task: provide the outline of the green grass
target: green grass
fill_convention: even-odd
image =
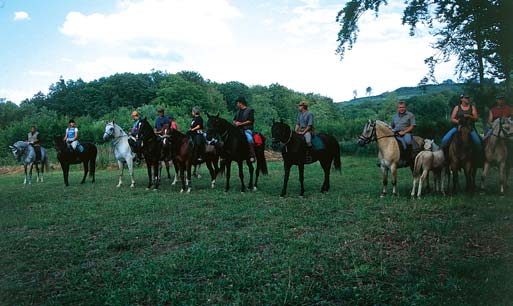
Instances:
[[[96,184],[79,184],[81,172],[75,171],[70,174],[70,187],[64,188],[61,171],[48,174],[45,182],[23,187],[21,174],[0,176],[0,305],[58,304],[75,305],[79,304],[94,305],[230,304],[247,305],[256,304],[437,305],[460,305],[471,304],[508,305],[513,301],[513,204],[510,196],[485,195],[448,197],[429,195],[417,201],[408,198],[411,180],[408,170],[402,168],[399,173],[399,197],[379,199],[381,177],[374,158],[343,157],[342,174],[332,173],[332,188],[329,194],[319,194],[322,174],[319,165],[306,167],[306,199],[298,198],[297,169],[293,170],[286,199],[278,198],[282,182],[282,163],[270,163],[270,175],[261,179],[259,191],[241,194],[237,176],[232,176],[230,193],[223,193],[224,178],[219,179],[216,190],[209,189],[210,182],[203,167],[203,178],[193,181],[193,194],[182,194],[165,178],[159,192],[145,191],[145,169],[137,169],[137,188],[130,191],[126,171],[123,187],[117,189],[117,170],[98,170]]]

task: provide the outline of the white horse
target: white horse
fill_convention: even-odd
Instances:
[[[413,175],[413,185],[411,195],[414,198],[417,181],[418,183],[418,188],[417,197],[420,198],[422,190],[422,185],[428,176],[429,171],[433,171],[434,175],[434,182],[435,190],[444,193],[443,181],[441,176],[445,163],[445,157],[443,151],[430,139],[425,139],[424,150],[419,153],[415,159]]]
[[[128,167],[131,178],[131,183],[130,187],[133,188],[135,187],[134,171],[133,166],[133,160],[135,156],[130,147],[128,141],[128,136],[123,130],[123,129],[113,122],[108,122],[105,127],[103,138],[106,141],[112,138],[112,145],[114,152],[116,158],[118,162],[119,171],[119,181],[117,187],[120,187],[122,184],[122,178],[124,170],[124,163],[126,163]]]
[[[44,148],[40,146],[41,154],[41,160],[39,161],[36,160],[36,154],[35,150],[32,145],[24,141],[18,141],[11,146],[10,147],[15,159],[19,162],[23,162],[25,175],[24,184],[32,184],[32,174],[33,166],[36,165],[37,177],[37,182],[44,182],[44,173],[45,167],[48,172],[49,166],[48,161],[48,157]],[[38,164],[41,163],[41,173],[40,173]],[[30,172],[27,171],[28,166],[30,166]]]

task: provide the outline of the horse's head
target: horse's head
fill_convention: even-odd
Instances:
[[[370,120],[370,118],[364,127],[364,128],[361,135],[359,136],[358,141],[357,143],[361,146],[363,146],[368,144],[374,140],[376,140],[376,121],[374,120]]]
[[[431,139],[424,139],[424,150],[431,151],[433,150],[433,145],[434,141]]]
[[[513,138],[513,120],[510,116],[510,118],[497,118],[492,124],[492,126],[493,134],[499,137],[500,138]]]
[[[466,145],[470,143],[470,134],[472,130],[473,119],[468,117],[464,117],[459,120],[458,129],[458,133],[460,137],[462,144]]]
[[[108,122],[105,127],[105,130],[103,136],[103,140],[106,141],[113,137],[114,137],[115,129],[114,122]]]
[[[25,153],[27,145],[25,142],[21,141],[18,141],[11,146],[8,147],[11,149],[11,150],[15,159],[19,162]]]
[[[144,119],[140,120],[138,124],[138,129],[140,137],[144,140],[154,137],[155,137],[155,135],[153,129],[150,124],[145,117]]]
[[[220,117],[219,113],[216,115],[211,115],[207,113],[208,120],[207,121],[207,136],[210,135],[221,135],[225,133],[231,125],[229,122],[224,119]]]
[[[271,128],[272,144],[272,148],[275,150],[279,150],[281,146],[279,145],[287,144],[291,139],[293,134],[289,126],[281,120],[278,122],[273,120],[273,123]]]
[[[173,142],[172,135],[172,130],[169,125],[170,124],[164,124],[162,130],[162,144],[163,148],[168,148],[170,147],[172,142]]]
[[[60,153],[68,151],[68,149],[65,141],[59,136],[54,136],[53,138],[53,142],[57,153]]]
[[[502,128],[507,136],[508,138],[512,139],[513,137],[513,118],[511,117],[507,118],[501,118],[503,119]]]

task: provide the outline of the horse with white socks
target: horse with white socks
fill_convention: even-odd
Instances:
[[[124,163],[126,163],[128,167],[129,173],[131,177],[131,183],[130,187],[133,188],[135,187],[134,171],[133,166],[133,162],[135,155],[132,151],[128,142],[128,136],[126,132],[124,132],[122,128],[113,122],[108,122],[105,127],[103,138],[104,142],[112,138],[112,145],[114,152],[114,154],[117,160],[119,169],[119,181],[117,187],[120,187],[122,184],[122,178],[124,170]]]
[[[11,146],[10,147],[15,159],[19,162],[23,162],[25,175],[24,184],[31,184],[32,180],[32,174],[33,166],[36,165],[37,177],[37,182],[43,182],[44,178],[44,169],[49,170],[48,157],[46,151],[43,147],[40,147],[41,153],[41,160],[36,160],[36,153],[34,148],[28,142],[22,141],[18,141]],[[40,173],[38,164],[41,163],[41,173]],[[28,174],[28,166],[30,166],[30,170]]]

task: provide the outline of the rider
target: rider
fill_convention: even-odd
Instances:
[[[79,144],[77,138],[78,140],[78,128],[75,127],[75,122],[72,118],[70,121],[69,119],[69,126],[66,130],[64,138],[64,140],[68,145],[68,147],[70,147],[75,151],[76,151]]]
[[[496,105],[489,110],[488,122],[491,126],[494,121],[498,118],[508,118],[513,116],[513,109],[512,107],[505,104],[506,100],[504,95],[497,95],[496,100]],[[490,127],[486,132],[483,139],[487,139],[492,133],[492,128]]]
[[[158,116],[156,119],[155,124],[154,133],[158,135],[162,135],[163,131],[162,130],[165,124],[169,124],[171,121],[171,120],[170,116],[164,114],[164,108],[160,107],[159,107],[157,111],[158,111]]]
[[[130,131],[130,141],[133,147],[136,154],[136,162],[139,162],[138,163],[143,159],[142,154],[140,149],[141,147],[141,141],[139,138],[139,125],[140,121],[139,114],[137,111],[133,111],[132,114],[133,123],[132,127]]]
[[[478,120],[478,116],[476,107],[470,103],[470,97],[466,94],[461,94],[459,98],[460,100],[460,104],[454,107],[451,116],[451,121],[456,125],[449,130],[443,138],[441,146],[444,148],[447,148],[450,140],[454,134],[458,131],[457,125],[459,124],[459,120],[463,118],[471,118],[474,122]],[[481,149],[482,145],[481,140],[474,126],[473,126],[470,134],[473,142],[477,146]]]
[[[314,131],[314,117],[313,113],[308,110],[308,101],[302,101],[298,104],[299,112],[298,110],[297,121],[295,127],[295,132],[299,134],[304,136],[307,146],[306,154],[307,158],[311,156],[312,142],[312,138]]]
[[[34,148],[36,156],[36,160],[40,160],[41,158],[41,150],[39,137],[40,135],[39,131],[37,131],[35,126],[34,125],[31,127],[31,131],[28,133],[27,138],[27,142]]]
[[[203,127],[204,123],[203,119],[200,114],[200,109],[197,105],[192,108],[192,121],[188,133],[192,139],[193,144],[196,148],[195,152],[196,160],[199,162],[203,161],[203,154],[205,149],[204,144]]]
[[[239,97],[236,101],[237,107],[238,109],[233,119],[234,125],[240,128],[244,133],[246,137],[248,142],[250,158],[250,162],[255,162],[255,146],[253,138],[254,120],[254,109],[248,107],[245,97]]]
[[[397,137],[403,145],[403,148],[407,150],[408,155],[410,159],[413,159],[415,151],[418,150],[418,147],[412,136],[411,132],[416,126],[415,115],[407,110],[407,106],[405,100],[400,100],[397,104],[397,112],[392,119],[391,126]]]

